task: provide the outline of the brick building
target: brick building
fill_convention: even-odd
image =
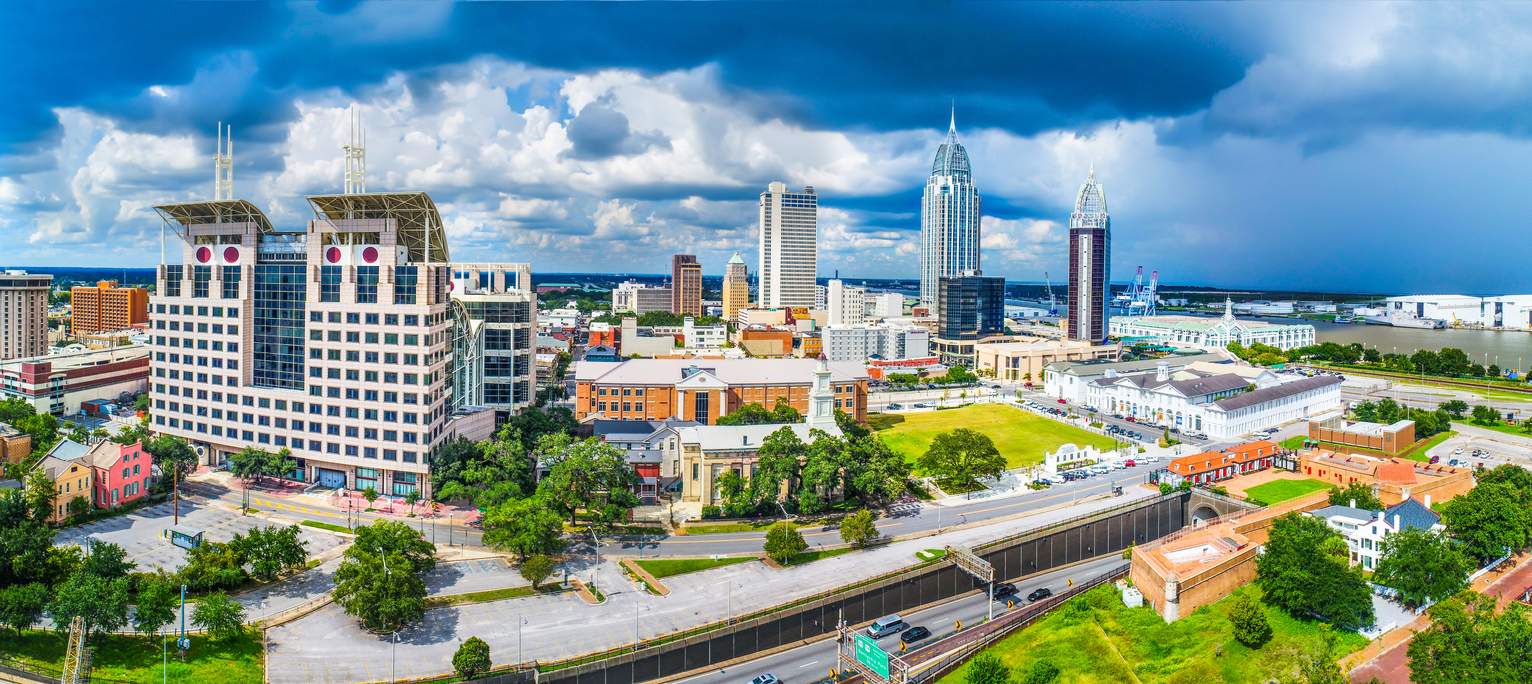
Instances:
[[[576,363],[576,419],[583,419],[596,413],[608,419],[656,421],[674,417],[710,425],[720,416],[732,413],[752,402],[771,408],[780,396],[803,414],[809,411],[816,359],[709,359],[704,361],[664,359],[632,359],[618,363]],[[834,409],[841,409],[865,423],[868,373],[860,363],[829,363]]]
[[[1441,466],[1394,458],[1384,459],[1359,454],[1341,454],[1324,450],[1307,450],[1299,453],[1297,471],[1305,476],[1324,481],[1336,486],[1345,487],[1354,482],[1372,486],[1375,494],[1384,505],[1392,506],[1413,497],[1432,495],[1437,502],[1444,502],[1473,488],[1474,482],[1471,469],[1466,467]]]
[[[1135,547],[1132,557],[1130,575],[1135,587],[1141,591],[1145,602],[1168,622],[1173,622],[1228,595],[1236,588],[1250,584],[1257,576],[1256,559],[1260,545],[1236,531],[1237,522],[1219,521],[1186,529],[1151,543]]]
[[[140,288],[120,287],[117,281],[99,281],[96,286],[76,286],[71,289],[71,335],[76,337],[109,331],[115,331],[127,329],[135,325],[148,323],[148,291]]]
[[[0,462],[11,463],[20,463],[30,454],[32,440],[30,435],[6,424],[0,423]]]
[[[150,454],[143,449],[141,442],[130,445],[122,445],[109,441],[103,441],[93,446],[81,461],[91,464],[92,471],[93,497],[95,505],[99,508],[115,507],[146,496],[153,475]]]
[[[43,274],[30,274],[23,270],[7,270],[0,274],[0,359],[7,359],[45,355],[48,350],[48,310],[52,276]]]
[[[134,394],[147,391],[150,372],[150,346],[130,345],[102,349],[14,359],[0,362],[0,398],[17,398],[32,404],[37,412],[58,415],[72,414],[79,411],[83,402],[98,399],[117,400],[123,392]]]
[[[1159,474],[1159,481],[1175,486],[1188,479],[1192,484],[1205,484],[1272,467],[1274,460],[1280,449],[1279,445],[1266,440],[1259,440],[1230,448],[1222,452],[1203,452],[1173,459]]]

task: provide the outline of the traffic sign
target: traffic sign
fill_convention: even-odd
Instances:
[[[855,656],[857,661],[871,669],[886,680],[889,678],[889,655],[872,639],[858,632],[855,639]]]
[[[957,545],[949,545],[944,548],[947,552],[946,558],[950,559],[961,569],[983,582],[994,582],[994,571],[992,565],[980,558],[965,546]]]

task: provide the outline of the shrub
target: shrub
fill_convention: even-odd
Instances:
[[[463,642],[457,650],[452,661],[454,669],[460,677],[466,680],[474,678],[478,674],[488,671],[492,665],[489,646],[486,642],[475,636]]]
[[[981,653],[968,664],[963,679],[963,684],[1010,684],[1011,679],[1009,669],[1002,663],[998,657],[990,653]]]
[[[702,507],[701,514],[701,519],[717,519],[722,517],[722,509],[720,506],[712,505],[707,505]]]
[[[1247,592],[1237,597],[1228,614],[1236,640],[1250,648],[1260,648],[1272,635],[1272,629],[1268,621],[1264,608],[1252,593]]]
[[[1058,679],[1060,672],[1058,668],[1048,661],[1041,660],[1033,663],[1027,674],[1023,678],[1021,684],[1051,684]]]

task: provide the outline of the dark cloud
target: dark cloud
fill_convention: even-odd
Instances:
[[[573,147],[563,154],[570,158],[582,160],[599,160],[619,156],[639,154],[652,147],[670,149],[670,140],[658,131],[640,135],[630,129],[628,118],[622,113],[610,108],[608,103],[598,102],[585,106],[580,113],[568,122],[567,135]]]

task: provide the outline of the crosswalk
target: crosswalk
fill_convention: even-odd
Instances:
[[[910,502],[908,503],[896,504],[888,506],[886,510],[892,513],[909,512],[920,511],[923,507],[922,503],[918,502]]]

